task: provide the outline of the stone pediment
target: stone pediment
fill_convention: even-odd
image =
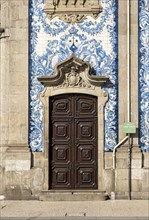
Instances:
[[[109,77],[105,76],[98,76],[92,75],[92,69],[89,63],[85,62],[82,60],[73,55],[69,58],[69,59],[64,61],[56,66],[54,71],[54,75],[50,76],[46,76],[40,77],[38,79],[44,86],[49,87],[58,87],[56,88],[65,87],[63,88],[70,87],[77,87],[90,88],[96,86],[98,87],[108,82],[109,81]]]

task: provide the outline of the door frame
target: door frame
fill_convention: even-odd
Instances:
[[[97,97],[98,107],[97,106],[98,128],[98,191],[105,191],[104,180],[104,110],[106,103],[108,100],[108,96],[107,92],[103,91],[101,87],[104,84],[108,82],[109,78],[100,76],[91,76],[91,68],[89,64],[77,58],[73,55],[67,60],[59,64],[55,68],[55,75],[53,76],[41,77],[37,79],[45,86],[44,91],[40,94],[39,98],[43,106],[43,113],[44,129],[43,133],[44,139],[43,166],[44,170],[44,181],[43,190],[49,190],[49,158],[48,154],[49,144],[49,129],[50,131],[49,122],[49,97],[66,94],[74,94],[72,93],[81,94],[91,95]],[[71,71],[71,70],[75,67],[75,78]]]

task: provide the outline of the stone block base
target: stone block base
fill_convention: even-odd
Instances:
[[[13,145],[4,148],[0,155],[2,159],[0,165],[0,194],[5,196],[6,199],[11,200],[32,200],[37,199],[46,201],[84,201],[105,200],[110,198],[111,192],[115,192],[115,199],[128,199],[128,164],[126,163],[128,155],[125,149],[117,151],[115,160],[116,162],[116,167],[117,168],[113,169],[112,162],[113,157],[112,153],[106,153],[104,158],[105,166],[103,172],[103,177],[102,181],[104,184],[103,190],[48,190],[48,185],[44,182],[48,183],[49,176],[45,172],[45,168],[48,167],[48,158],[44,158],[44,153],[40,152],[36,153],[31,153],[29,147],[26,145],[11,146]],[[135,150],[132,154],[131,181],[131,199],[149,199],[149,174],[148,153],[143,153]]]
[[[107,199],[108,199],[107,193],[99,191],[95,190],[96,191],[78,190],[60,190],[56,191],[54,190],[50,190],[48,191],[42,191],[40,195],[39,196],[39,200],[46,201],[91,201],[98,200],[103,201]]]
[[[6,186],[5,193],[5,199],[8,200],[31,200],[35,199],[35,196],[33,196],[31,190],[26,188],[23,188],[25,187],[20,185],[17,185],[13,186]]]

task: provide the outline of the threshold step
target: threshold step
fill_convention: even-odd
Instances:
[[[93,200],[103,201],[108,199],[108,197],[105,191],[100,191],[96,190],[90,191],[92,190],[87,191],[89,190],[42,190],[39,196],[39,200],[42,201],[95,201]]]

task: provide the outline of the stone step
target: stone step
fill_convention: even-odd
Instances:
[[[105,191],[91,190],[44,190],[40,193],[39,198],[39,200],[44,201],[91,201],[98,200],[103,201],[108,199],[108,197]]]

